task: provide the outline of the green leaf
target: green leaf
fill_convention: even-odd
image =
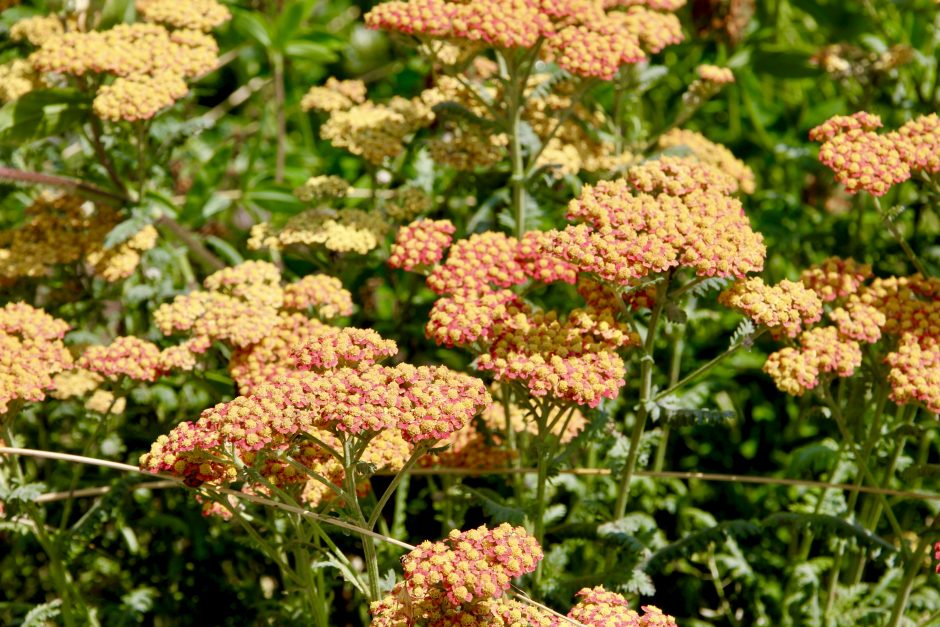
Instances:
[[[755,50],[752,59],[751,68],[757,74],[764,74],[784,78],[800,78],[819,77],[823,72],[819,67],[810,63],[811,53],[789,50],[778,50],[766,48]]]
[[[295,39],[287,43],[284,50],[285,56],[294,60],[321,63],[330,63],[335,62],[338,58],[337,54],[322,44],[299,39]]]
[[[461,484],[457,489],[464,494],[469,496],[478,503],[493,522],[498,523],[506,522],[516,525],[522,525],[526,517],[522,509],[507,505],[497,493],[491,490],[483,489],[475,489]]]
[[[60,614],[61,599],[56,599],[50,602],[35,606],[26,615],[22,623],[22,627],[42,627],[50,622]]]
[[[152,224],[152,219],[145,213],[135,211],[131,217],[112,228],[106,236],[104,242],[104,246],[105,250],[109,250],[127,241],[139,232],[145,227]]]
[[[136,10],[135,3],[130,0],[106,0],[98,3],[102,5],[100,17],[97,27],[98,30],[105,30],[121,23],[128,23],[133,21],[136,14]]]
[[[247,11],[239,11],[235,13],[232,23],[235,31],[248,38],[267,50],[272,46],[272,39],[269,25],[259,14]]]
[[[49,89],[32,91],[0,108],[0,145],[15,146],[51,136],[65,133],[78,127],[86,120],[90,112],[90,97],[76,90],[70,89]]]

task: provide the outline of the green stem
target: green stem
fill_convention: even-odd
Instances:
[[[671,339],[671,356],[669,376],[669,387],[675,386],[679,379],[681,368],[682,357],[684,348],[684,328],[676,324]],[[660,471],[664,468],[665,459],[670,433],[670,426],[667,422],[662,429],[662,435],[656,453],[653,468],[654,471]],[[694,310],[696,301],[693,297],[689,302],[686,313],[691,314]]]
[[[929,278],[930,274],[923,263],[905,239],[894,220],[887,216],[878,197],[873,197],[875,205],[882,219],[883,224],[887,227],[889,231],[899,245],[911,264],[922,277]]]
[[[80,594],[72,581],[63,558],[58,549],[56,539],[47,533],[44,517],[34,503],[24,503],[22,507],[31,523],[37,541],[47,556],[54,586],[61,598],[62,602],[60,609],[63,624],[67,627],[91,621],[91,615]],[[20,485],[25,485],[26,478],[16,456],[9,456],[9,466]],[[14,441],[11,425],[7,423],[3,427],[4,440],[12,445]],[[6,484],[6,479],[1,475],[2,484]],[[0,423],[4,421],[5,416],[0,416]]]
[[[653,402],[657,402],[665,398],[671,394],[707,372],[746,345],[745,343],[739,343],[729,348],[729,349],[687,375],[677,382],[658,393],[652,398]],[[763,329],[752,336],[750,340],[751,344],[765,333],[767,329]]]
[[[922,566],[924,560],[925,552],[931,544],[932,536],[930,532],[936,529],[940,523],[940,515],[936,515],[933,520],[931,526],[922,535],[915,550],[906,560],[904,577],[901,584],[900,591],[897,595],[887,627],[899,627],[911,593],[915,579]]]
[[[426,453],[428,449],[433,447],[433,443],[423,442],[415,447],[409,458],[400,470],[395,474],[386,490],[378,501],[370,517],[367,522],[367,528],[373,531],[384,507],[408,472],[414,465],[422,455]]]
[[[860,455],[857,455],[855,460],[857,471],[853,485],[856,489],[851,492],[846,509],[848,517],[853,517],[860,493],[859,489],[863,484],[869,458],[874,447],[881,434],[881,425],[884,413],[884,409],[887,399],[887,388],[883,385],[879,390],[874,417]],[[830,574],[827,590],[826,604],[823,615],[824,618],[830,615],[835,599],[838,586],[839,576],[845,552],[846,543],[843,539],[839,545]],[[841,407],[838,413],[841,421]],[[831,398],[827,391],[826,395]]]
[[[521,100],[523,88],[516,77],[510,77],[509,111],[510,129],[510,145],[511,171],[510,186],[512,194],[512,208],[516,226],[516,236],[520,238],[525,232],[526,194],[525,181],[525,168],[522,149],[521,132],[522,105]]]
[[[359,503],[356,479],[356,465],[359,461],[358,456],[354,454],[350,439],[344,440],[344,464],[346,495],[357,522],[370,531],[372,526],[368,526]],[[367,570],[369,597],[370,603],[380,599],[379,582],[379,573],[377,555],[374,541],[371,535],[360,534]]]
[[[639,451],[639,444],[646,425],[648,414],[648,406],[651,400],[652,380],[654,361],[653,355],[660,319],[666,304],[670,278],[667,273],[667,279],[659,283],[657,290],[656,301],[651,312],[641,358],[641,385],[637,411],[633,430],[631,437],[627,459],[623,468],[614,511],[614,519],[618,520],[624,518],[629,497],[630,483],[634,473]]]

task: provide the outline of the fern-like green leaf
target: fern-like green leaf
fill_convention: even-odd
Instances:
[[[710,545],[722,543],[729,538],[745,538],[760,534],[761,530],[757,524],[746,520],[731,520],[693,533],[660,549],[647,559],[644,569],[647,572],[657,572],[667,563],[673,560],[704,549]]]

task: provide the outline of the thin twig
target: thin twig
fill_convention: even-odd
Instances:
[[[199,261],[210,270],[215,271],[225,268],[226,264],[206,247],[202,243],[196,236],[168,215],[165,214],[156,221],[157,226],[163,226],[175,236],[183,242]]]
[[[36,185],[42,185],[67,189],[71,189],[91,195],[111,199],[119,206],[126,202],[127,198],[121,195],[98,187],[88,182],[77,179],[35,172],[31,172],[8,167],[0,167],[0,179],[8,180]]]

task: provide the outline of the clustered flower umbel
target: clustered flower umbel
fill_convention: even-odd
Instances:
[[[622,65],[637,63],[668,46],[682,41],[683,36],[679,19],[671,12],[685,3],[636,2],[615,3],[598,0],[491,0],[467,3],[438,0],[396,0],[379,4],[366,15],[366,24],[373,28],[393,31],[417,37],[486,44],[498,49],[531,48],[544,41],[544,55],[572,74],[611,80]]]
[[[72,357],[62,340],[69,327],[67,323],[25,303],[16,302],[7,304],[0,309],[0,417],[8,411],[11,403],[16,401],[37,402],[44,400],[47,392],[54,388],[53,376],[71,367]]]
[[[88,74],[107,74],[116,77],[113,82],[99,86],[92,110],[101,118],[110,121],[140,121],[149,119],[187,94],[186,79],[199,76],[212,70],[217,63],[218,47],[216,41],[206,32],[231,18],[228,8],[214,0],[194,0],[182,3],[171,0],[137,0],[137,12],[146,22],[118,25],[106,31],[65,31],[61,26],[40,28],[35,18],[19,29],[18,34],[39,48],[28,58],[36,72],[81,76]]]
[[[755,177],[752,170],[725,147],[709,140],[698,132],[681,129],[673,129],[660,136],[658,141],[659,147],[665,150],[679,148],[684,148],[690,151],[692,158],[715,167],[737,181],[738,191],[748,194],[754,193],[756,186]]]
[[[353,308],[352,297],[338,279],[324,275],[310,275],[283,286],[279,269],[270,262],[250,261],[211,274],[204,282],[205,289],[178,296],[172,302],[160,306],[154,314],[155,325],[167,336],[187,332],[191,337],[185,342],[162,352],[165,366],[180,368],[182,363],[192,363],[197,354],[205,353],[215,341],[228,345],[232,351],[229,370],[243,393],[247,393],[255,387],[294,369],[292,351],[295,343],[315,337],[335,342],[345,331],[298,312],[315,313],[323,320],[352,314]]]
[[[237,478],[235,456],[250,466],[263,451],[268,458],[292,449],[296,436],[306,434],[322,442],[340,442],[354,436],[366,444],[385,433],[385,444],[371,454],[383,466],[401,467],[414,444],[441,440],[462,427],[490,402],[482,381],[443,367],[386,366],[375,363],[397,351],[395,344],[368,330],[341,329],[341,335],[325,334],[290,348],[296,364],[274,380],[253,386],[250,393],[204,411],[198,421],[182,423],[165,436],[161,436],[140,460],[141,468],[154,472],[171,472],[195,482],[227,483]],[[308,479],[305,473],[288,473],[285,464],[274,459],[259,471],[269,479],[302,486]],[[327,463],[330,453],[312,444],[306,447],[312,463]],[[328,479],[336,481],[342,470],[332,464]],[[323,497],[321,489],[306,490],[307,496]]]
[[[523,529],[505,523],[492,529],[484,526],[466,531],[453,530],[445,540],[437,542],[425,541],[402,558],[404,580],[396,585],[387,597],[371,605],[373,624],[377,627],[396,627],[403,624],[468,625],[552,624],[542,622],[539,617],[548,618],[548,614],[533,608],[534,616],[519,616],[520,621],[506,622],[507,613],[524,612],[522,608],[501,599],[510,586],[512,579],[534,571],[543,554],[538,542]]]
[[[879,116],[862,111],[849,116],[835,116],[810,131],[810,139],[823,142],[818,159],[835,172],[836,180],[842,183],[850,194],[865,191],[876,196],[882,196],[893,186],[908,180],[913,172],[922,172],[928,175],[940,172],[940,121],[936,113],[914,118],[895,131],[880,134],[875,131],[883,126]]]
[[[578,274],[571,265],[543,251],[546,233],[528,232],[521,240],[496,232],[485,232],[457,242],[451,247],[446,260],[430,268],[427,285],[442,297],[434,304],[426,330],[428,336],[444,346],[464,346],[479,354],[476,361],[476,369],[491,372],[497,380],[521,383],[536,397],[551,396],[563,401],[595,407],[605,398],[613,398],[623,384],[623,361],[617,351],[624,346],[638,342],[636,335],[616,319],[616,311],[589,307],[576,309],[563,318],[555,312],[540,311],[520,298],[508,288],[532,281],[575,283]],[[397,264],[400,259],[438,259],[443,241],[412,237],[417,224],[400,234],[395,246]],[[432,228],[450,231],[452,227],[442,222]]]
[[[404,579],[393,587],[389,595],[370,606],[374,627],[405,627],[412,624],[464,627],[558,627],[565,624],[563,617],[540,607],[505,597],[513,578],[534,571],[543,554],[540,545],[523,529],[505,523],[492,529],[484,526],[466,531],[453,530],[445,540],[438,542],[425,541],[402,558]],[[578,591],[579,602],[568,612],[568,618],[588,627],[677,627],[675,620],[654,606],[644,606],[642,614],[632,610],[624,597],[600,587]]]
[[[46,277],[56,266],[87,262],[95,275],[112,282],[129,277],[138,267],[142,253],[152,248],[156,243],[158,234],[153,226],[148,225],[122,243],[109,249],[104,248],[105,237],[123,218],[116,209],[103,205],[96,205],[79,197],[67,195],[55,196],[42,195],[25,210],[26,220],[18,227],[0,231],[0,283],[11,283],[22,278]]]
[[[260,223],[252,226],[248,247],[254,250],[264,249],[279,250],[292,246],[321,246],[332,252],[365,254],[377,247],[387,234],[390,226],[379,214],[351,208],[334,210],[322,207],[301,212],[291,217],[282,227],[278,228],[268,223]]]
[[[665,614],[656,606],[641,606],[642,614],[630,608],[629,603],[621,594],[605,590],[602,585],[591,589],[585,588],[580,590],[577,594],[579,601],[568,613],[568,618],[590,627],[678,627],[675,618]]]
[[[940,280],[921,276],[873,278],[871,267],[853,260],[833,257],[803,272],[800,283],[784,281],[774,287],[767,287],[758,278],[738,283],[719,297],[722,302],[743,312],[756,322],[796,342],[769,355],[764,368],[782,391],[797,396],[814,389],[827,377],[848,377],[853,375],[862,363],[863,355],[862,345],[878,345],[873,354],[880,354],[889,368],[888,381],[892,388],[891,399],[899,404],[919,403],[932,412],[940,411]],[[812,327],[825,318],[827,323]]]
[[[548,232],[544,251],[613,286],[630,287],[640,279],[680,267],[692,268],[700,277],[740,277],[763,268],[765,249],[762,236],[752,230],[739,200],[729,194],[739,185],[728,175],[703,162],[667,156],[629,169],[626,178],[585,186],[580,197],[570,202],[567,218],[581,221],[562,230]]]

